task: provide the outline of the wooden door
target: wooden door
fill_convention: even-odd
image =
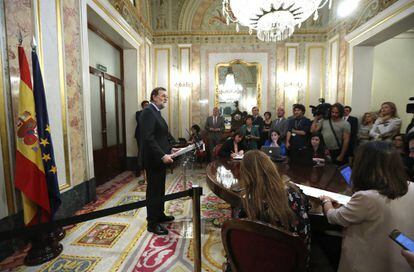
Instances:
[[[91,96],[92,126],[93,155],[94,159],[94,168],[95,176],[98,185],[104,183],[125,170],[126,160],[125,129],[125,123],[124,94],[121,80],[115,77],[91,67],[90,68]]]

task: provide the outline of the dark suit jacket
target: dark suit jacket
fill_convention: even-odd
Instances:
[[[280,118],[282,119],[277,118],[273,121],[272,122],[271,126],[270,131],[278,131],[280,135],[281,140],[284,141],[285,138],[286,140],[286,136],[288,128],[288,120],[284,117]],[[270,135],[269,136],[270,138]]]
[[[349,152],[352,152],[355,147],[357,142],[358,128],[358,120],[356,117],[350,116],[347,119],[347,120],[350,124],[351,128],[350,139],[349,148]],[[351,154],[353,153],[349,153]]]
[[[168,125],[152,103],[144,109],[140,115],[139,121],[141,125],[142,148],[140,150],[140,154],[143,159],[143,164],[145,169],[152,168],[150,169],[166,167],[162,161],[162,157],[166,154],[170,154],[171,150],[171,147],[168,136],[169,136]]]
[[[136,128],[135,133],[135,137],[137,140],[138,142],[140,138],[140,123],[139,121],[140,115],[142,111],[142,110],[138,111],[137,110],[135,117],[137,125]]]
[[[213,116],[209,116],[206,120],[205,129],[208,133],[222,133],[223,132],[225,128],[225,124],[224,119],[222,116],[217,116],[217,122],[215,126],[214,123]],[[220,132],[211,132],[210,129],[211,128],[220,128]]]

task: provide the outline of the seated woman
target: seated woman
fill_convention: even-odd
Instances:
[[[311,137],[311,145],[313,153],[313,157],[314,161],[316,158],[316,161],[325,162],[328,158],[329,151],[325,148],[325,145],[323,139],[322,134],[318,133],[314,133]]]
[[[253,126],[253,116],[249,115],[248,115],[245,120],[245,125],[241,126],[240,131],[242,135],[243,135],[245,139],[245,143],[248,150],[257,149],[258,149],[258,141],[260,141],[260,136],[258,128],[255,126]]]
[[[264,145],[264,146],[269,147],[280,147],[280,155],[285,156],[286,154],[286,148],[284,143],[280,141],[280,134],[278,131],[272,130],[270,136],[271,139],[266,141]]]
[[[261,140],[260,140],[262,144],[269,140],[270,133],[270,129],[272,124],[271,116],[272,116],[270,112],[265,112],[264,115],[263,125],[263,129],[261,135]]]
[[[399,133],[400,131],[402,120],[398,118],[397,109],[393,102],[384,102],[381,106],[380,113],[380,117],[375,121],[371,130],[370,131],[370,135],[374,140],[391,141],[393,136]]]
[[[243,142],[243,135],[238,131],[239,132],[235,132],[234,136],[226,140],[223,144],[220,150],[219,155],[220,157],[227,158],[233,158],[238,155],[243,155],[246,148]]]
[[[410,267],[404,261],[400,254],[402,249],[387,236],[396,228],[409,237],[414,237],[414,214],[411,210],[414,206],[414,185],[407,181],[403,163],[399,154],[389,142],[375,141],[362,145],[357,151],[351,178],[354,193],[347,205],[338,207],[335,201],[326,196],[321,197],[324,212],[330,224],[337,224],[345,227],[343,239],[341,256],[338,271],[410,271]]]
[[[190,131],[191,133],[188,142],[190,143],[194,143],[199,141],[202,140],[201,133],[200,135],[201,128],[196,124],[195,124],[191,126]]]
[[[266,154],[257,150],[251,150],[245,154],[240,166],[240,176],[239,180],[242,188],[244,188],[245,195],[242,198],[243,207],[249,219],[254,220],[258,220],[266,222],[288,231],[295,233],[302,237],[308,249],[310,245],[310,222],[307,213],[310,207],[306,196],[297,188],[283,181],[277,170],[276,166]]]
[[[392,137],[392,144],[395,149],[401,154],[401,156],[405,157],[407,154],[406,155],[405,140],[405,134],[397,134]]]

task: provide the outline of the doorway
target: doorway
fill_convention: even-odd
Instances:
[[[93,147],[94,169],[97,185],[102,184],[124,171],[126,162],[126,151],[124,127],[124,115],[125,117],[123,83],[121,79],[92,67],[90,67],[91,106],[92,112],[92,135]]]

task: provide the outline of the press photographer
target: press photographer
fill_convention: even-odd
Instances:
[[[414,133],[414,115],[411,121],[406,130],[406,134],[413,133]],[[406,112],[414,114],[414,103],[408,103],[406,107]],[[410,101],[414,101],[414,97],[410,97],[409,99]]]
[[[325,103],[325,99],[323,98],[319,98],[318,100],[320,104],[316,106],[310,105],[312,106],[308,106],[311,108],[312,115],[315,116],[313,117],[320,116],[320,118],[327,119],[329,118],[329,115],[331,104],[327,103]]]
[[[319,111],[314,120],[311,127],[311,133],[314,133],[320,131],[324,139],[326,146],[330,153],[333,162],[340,165],[347,163],[347,153],[349,145],[350,135],[350,125],[347,121],[343,120],[344,108],[340,103],[336,103],[329,107],[328,116],[325,116],[326,112]]]

